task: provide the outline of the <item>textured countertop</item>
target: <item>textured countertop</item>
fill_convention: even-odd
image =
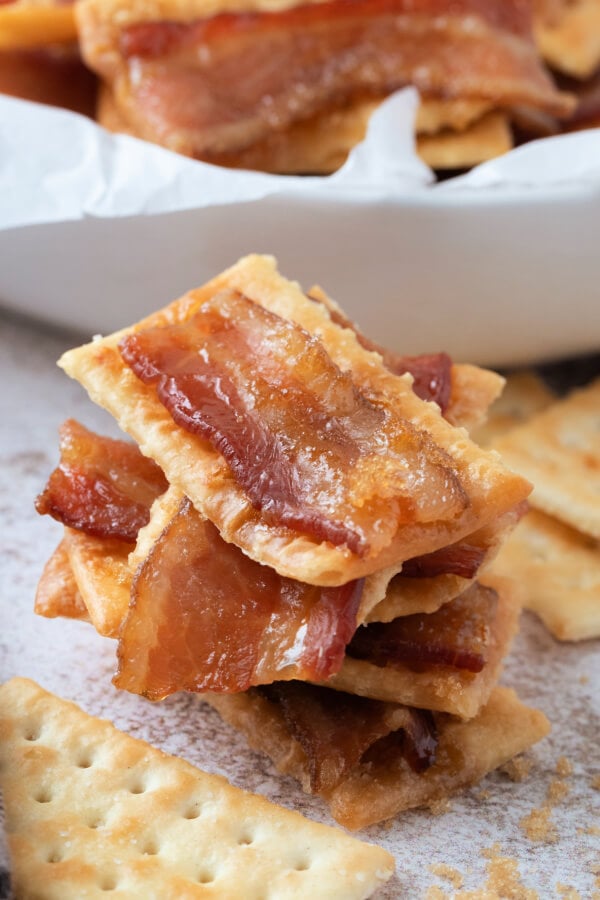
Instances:
[[[553,723],[552,734],[526,755],[531,769],[523,782],[498,772],[451,802],[446,813],[410,812],[385,825],[368,828],[360,836],[383,845],[397,856],[397,876],[377,895],[379,899],[403,897],[439,900],[473,890],[472,899],[600,898],[600,642],[559,645],[532,615],[523,614],[521,631],[506,664],[503,682],[516,688],[525,701],[542,709]],[[54,363],[61,352],[78,339],[0,315],[1,438],[0,453],[0,682],[16,674],[33,678],[44,687],[80,704],[87,712],[113,720],[117,726],[207,770],[224,774],[234,783],[323,822],[334,824],[320,800],[304,795],[296,783],[277,774],[269,760],[248,750],[243,738],[226,726],[215,712],[191,696],[180,695],[154,705],[138,697],[117,692],[110,683],[115,661],[113,642],[101,638],[85,623],[37,618],[32,611],[35,587],[43,566],[61,536],[61,527],[36,515],[32,503],[57,460],[57,429],[62,420],[71,416],[104,433],[117,433],[113,424]]]

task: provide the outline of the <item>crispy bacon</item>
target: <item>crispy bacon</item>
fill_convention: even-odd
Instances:
[[[259,688],[260,693],[280,708],[291,736],[299,742],[306,755],[312,793],[331,791],[356,766],[391,753],[403,756],[415,771],[423,771],[434,763],[437,744],[435,724],[431,714],[407,707],[334,691],[324,687],[296,682],[279,682]]]
[[[447,666],[476,673],[484,668],[490,643],[493,639],[492,627],[497,611],[498,595],[492,588],[476,583],[456,599],[444,605],[434,613],[413,615],[399,618],[390,623],[375,623],[359,628],[347,649],[347,654],[352,657],[368,661],[378,666],[396,665],[414,667]]]
[[[484,545],[474,545],[465,540],[425,555],[408,560],[403,563],[402,570],[398,577],[429,578],[445,574],[451,574],[470,579],[475,576],[486,555],[488,548]]]
[[[339,370],[321,343],[293,322],[282,319],[235,291],[224,291],[207,301],[190,321],[131,333],[120,342],[121,356],[143,382],[156,386],[157,396],[180,427],[209,441],[225,457],[234,477],[266,522],[303,532],[319,540],[347,546],[353,553],[367,555],[374,540],[379,548],[390,542],[400,523],[450,520],[469,504],[452,460],[427,434],[357,389],[350,375]]]
[[[44,490],[36,500],[36,510],[41,514],[47,514],[70,527],[96,537],[112,537],[134,543],[139,529],[149,521],[150,507],[155,498],[166,490],[167,482],[160,468],[151,460],[145,458],[134,443],[98,436],[74,420],[67,420],[60,428],[60,464],[52,473]]]
[[[447,0],[331,0],[323,3],[301,5],[280,12],[228,13],[190,22],[158,21],[130,25],[121,32],[119,49],[124,62],[119,97],[123,114],[143,135],[200,158],[215,159],[266,140],[271,133],[349,104],[366,96],[383,97],[406,84],[414,84],[426,96],[488,100],[500,107],[537,107],[553,115],[568,114],[572,103],[557,91],[541,63],[531,35],[530,8],[518,0],[455,0],[449,8]]]
[[[340,670],[346,645],[355,631],[363,583],[358,580],[338,588],[316,587],[288,579],[246,557],[235,545],[224,542],[216,528],[185,499],[134,578],[131,607],[121,633],[118,652],[119,668],[115,681],[116,686],[157,700],[178,690],[236,692],[283,676],[322,680]]]

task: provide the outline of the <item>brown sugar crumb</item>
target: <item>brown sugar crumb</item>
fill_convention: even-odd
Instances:
[[[449,900],[449,895],[437,886],[430,886],[427,891],[425,898],[425,900]]]
[[[441,798],[431,802],[429,809],[432,814],[436,816],[444,814],[450,811],[452,807],[450,800],[447,798]]]
[[[591,785],[593,789],[598,790],[600,791],[600,775],[597,775],[592,778]]]
[[[490,792],[487,790],[482,790],[477,793],[477,799],[481,800],[482,802],[488,800],[490,796]]]
[[[546,805],[553,806],[561,802],[570,791],[570,787],[566,782],[559,779],[554,779],[550,784],[548,788]]]
[[[538,893],[534,889],[528,888],[521,882],[517,859],[502,856],[500,845],[496,843],[490,848],[484,848],[480,853],[489,860],[486,864],[487,878],[485,883],[479,888],[472,890],[458,890],[462,880],[460,873],[448,866],[435,864],[430,866],[430,870],[439,877],[449,878],[457,889],[450,894],[452,900],[540,900]],[[438,887],[433,886],[428,889],[425,900],[450,900],[447,894]],[[576,900],[574,896],[567,899]]]
[[[556,892],[565,900],[582,900],[582,898],[578,891],[574,888],[570,886],[558,883],[556,885]]]
[[[519,823],[519,826],[530,841],[548,843],[553,843],[557,841],[557,834],[555,826],[550,820],[552,811],[550,806],[542,806],[544,807],[532,809],[530,813],[522,818]]]
[[[566,777],[573,773],[573,767],[571,762],[566,757],[562,756],[557,760],[556,769],[556,774],[562,777]]]
[[[531,760],[521,756],[508,761],[507,763],[500,767],[500,771],[507,775],[513,782],[521,782],[527,778],[531,772],[532,764]]]
[[[581,675],[579,679],[579,683],[583,685],[589,683],[589,676],[585,675]]]
[[[429,866],[429,870],[435,875],[452,883],[453,886],[458,889],[463,886],[463,877],[459,871],[449,865],[443,864],[433,864]]]
[[[525,887],[521,882],[517,859],[500,856],[500,848],[498,844],[494,844],[491,848],[483,850],[482,854],[488,858],[486,869],[488,873],[488,878],[484,888],[488,893],[490,900],[497,898],[501,900],[539,900],[539,895],[535,890]]]

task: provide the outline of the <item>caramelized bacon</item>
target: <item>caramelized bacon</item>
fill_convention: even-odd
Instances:
[[[260,693],[280,708],[291,736],[299,743],[306,754],[312,792],[317,793],[330,791],[353,769],[360,764],[390,753],[404,756],[415,771],[423,771],[435,762],[437,743],[435,725],[431,714],[406,707],[334,691],[324,687],[296,682],[277,682],[259,689]]]
[[[494,589],[476,583],[456,599],[444,605],[434,613],[413,615],[399,618],[389,623],[375,623],[359,628],[347,649],[347,654],[354,658],[367,660],[377,666],[396,665],[414,667],[447,666],[476,673],[484,669],[488,649],[493,638],[492,626],[496,615],[498,596]]]
[[[279,678],[292,677],[322,680],[340,670],[346,645],[354,633],[363,582],[355,581],[338,588],[315,587],[279,576],[275,571],[246,557],[235,545],[224,542],[215,527],[186,500],[160,536],[134,578],[131,607],[123,627],[118,650],[119,668],[115,681],[116,686],[157,700],[178,690],[234,692]]]
[[[386,547],[401,523],[451,520],[469,504],[451,458],[435,444],[429,436],[358,390],[350,375],[339,370],[320,342],[294,323],[282,319],[235,291],[223,291],[205,303],[191,321],[131,333],[120,342],[123,360],[144,383],[156,386],[157,396],[180,427],[209,441],[225,458],[238,484],[267,523],[291,528],[336,545],[346,545],[353,553],[368,555],[372,539]]]
[[[519,106],[539,108],[553,115],[569,114],[571,103],[557,91],[541,63],[531,35],[530,8],[519,0],[455,0],[449,8],[448,0],[331,0],[323,3],[311,3],[276,12],[226,13],[190,22],[160,21],[133,24],[123,29],[118,42],[125,72],[118,89],[124,115],[143,135],[200,158],[218,160],[220,156],[241,151],[297,123],[348,105],[366,96],[381,97],[412,83],[426,96],[486,100],[504,108]]]
[[[48,514],[69,527],[96,537],[112,537],[134,543],[139,529],[149,521],[150,507],[155,498],[166,490],[167,482],[160,468],[152,461],[144,457],[136,446],[129,442],[100,437],[73,420],[67,420],[60,428],[60,464],[52,473],[44,490],[36,500],[36,510],[41,514]]]
[[[470,579],[475,576],[489,549],[484,545],[474,545],[463,540],[428,554],[405,561],[402,566],[402,571],[398,577],[429,578],[444,574],[451,574]]]

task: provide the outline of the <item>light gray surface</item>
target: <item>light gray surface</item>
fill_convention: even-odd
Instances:
[[[60,537],[60,526],[36,515],[32,503],[57,459],[57,427],[70,415],[105,433],[116,431],[107,416],[88,401],[82,389],[55,367],[54,361],[73,341],[72,337],[40,331],[30,325],[0,318],[0,405],[2,428],[0,453],[0,682],[16,674],[33,678],[44,687],[81,704],[90,713],[112,719],[120,727],[202,767],[226,775],[234,783],[333,825],[321,801],[304,795],[292,779],[279,777],[268,759],[248,751],[244,740],[221,722],[216,713],[190,697],[178,696],[156,705],[115,690],[109,683],[114,666],[114,646],[83,623],[37,618],[32,611],[36,583],[43,566]],[[523,699],[544,710],[553,723],[553,733],[529,754],[534,766],[526,782],[514,783],[505,775],[497,773],[452,802],[450,812],[439,816],[419,811],[406,814],[387,825],[370,828],[361,835],[390,849],[396,855],[398,875],[377,898],[425,898],[428,888],[435,884],[452,896],[451,883],[431,874],[430,864],[443,863],[457,868],[464,877],[464,889],[482,888],[486,880],[484,849],[498,842],[501,854],[518,860],[522,884],[537,891],[540,898],[564,897],[559,885],[574,887],[582,898],[600,898],[600,887],[592,869],[600,864],[600,792],[591,785],[600,773],[600,658],[598,641],[571,646],[557,644],[532,616],[523,616],[522,630],[507,664],[504,682],[518,688]],[[574,769],[565,779],[570,791],[551,811],[558,838],[553,844],[528,841],[519,823],[523,816],[542,805],[560,757],[567,757]]]

